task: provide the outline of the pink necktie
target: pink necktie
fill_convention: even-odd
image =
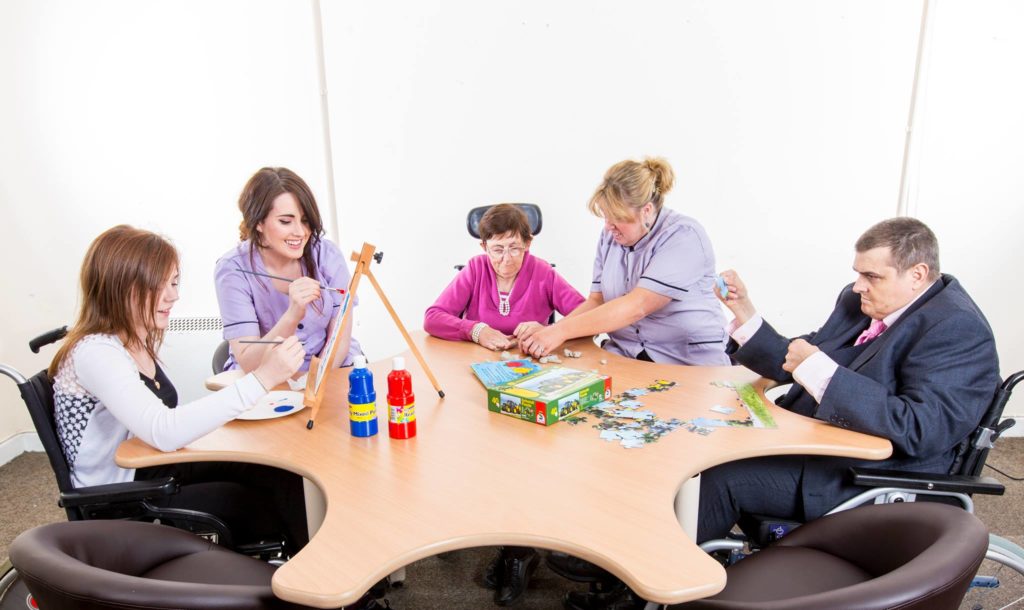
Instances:
[[[879,320],[872,320],[868,328],[859,336],[855,342],[855,346],[858,346],[868,342],[874,339],[885,331],[887,327],[883,321]]]

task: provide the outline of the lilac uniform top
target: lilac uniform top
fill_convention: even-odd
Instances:
[[[433,336],[450,340],[471,340],[472,327],[480,321],[507,335],[511,335],[519,323],[530,321],[546,324],[553,310],[566,316],[586,299],[571,286],[544,260],[534,257],[527,251],[509,296],[510,312],[508,316],[500,315],[496,274],[486,253],[473,257],[444,290],[433,305],[426,310],[423,328]]]
[[[694,219],[663,208],[649,233],[629,248],[616,243],[608,231],[603,231],[598,244],[591,291],[602,293],[605,302],[624,295],[638,286],[672,299],[667,305],[633,324],[610,333],[605,349],[632,358],[645,350],[654,362],[691,365],[729,365],[730,361],[724,352],[726,343],[725,320],[720,304],[713,292],[715,288],[715,258],[710,241],[703,227]]]
[[[239,268],[267,273],[259,251],[255,251],[250,264],[250,241],[246,240],[223,255],[217,262],[215,269],[215,283],[223,326],[223,336],[225,340],[256,336],[263,337],[288,310],[289,296],[274,289],[271,279],[240,272]],[[297,327],[296,336],[304,344],[306,355],[300,370],[307,372],[311,356],[320,354],[326,342],[328,326],[340,308],[345,296],[333,291],[321,291],[323,302],[315,301],[307,306],[305,316]],[[322,238],[312,250],[313,259],[316,263],[318,280],[326,286],[347,288],[351,278],[344,259],[336,245]],[[358,342],[352,338],[348,354],[344,358],[344,365],[351,364],[353,357],[362,353]],[[239,368],[235,358],[231,353],[225,364],[225,370]]]

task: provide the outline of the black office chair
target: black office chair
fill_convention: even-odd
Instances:
[[[763,550],[728,568],[726,588],[713,597],[670,607],[674,610],[805,610],[828,608],[856,609],[951,610],[958,607],[987,551],[988,529],[972,514],[955,507],[931,503],[902,503],[866,506],[827,516],[807,524]]]

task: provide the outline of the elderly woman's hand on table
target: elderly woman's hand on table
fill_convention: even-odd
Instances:
[[[521,350],[525,353],[535,357],[542,357],[551,353],[564,343],[566,339],[558,323],[548,326],[530,327],[518,336]]]
[[[496,351],[506,350],[516,345],[516,339],[512,337],[507,336],[500,332],[486,325],[481,331],[479,335],[478,344],[491,350]]]

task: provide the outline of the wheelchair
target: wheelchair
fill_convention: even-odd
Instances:
[[[54,417],[53,382],[45,369],[29,378],[8,365],[0,364],[0,372],[15,382],[28,409],[35,429],[45,450],[59,489],[58,505],[65,510],[69,521],[104,519],[115,519],[156,522],[191,532],[236,552],[270,562],[278,562],[286,557],[287,547],[284,539],[249,541],[237,541],[225,522],[215,515],[193,510],[158,506],[160,499],[179,493],[181,485],[174,477],[75,488],[71,483],[70,470],[58,439]],[[24,608],[26,591],[8,562],[0,567],[0,610],[13,602],[15,607]],[[67,326],[47,332],[29,341],[29,348],[36,354],[43,347],[61,340],[67,333]]]
[[[863,505],[924,501],[958,505],[968,512],[974,513],[973,494],[1003,495],[1005,487],[995,479],[981,475],[987,458],[997,439],[1017,422],[1012,419],[1000,420],[1014,388],[1024,377],[1024,371],[1019,371],[1006,378],[996,390],[993,399],[978,425],[962,446],[961,457],[950,474],[918,473],[905,471],[862,468],[849,468],[851,483],[868,489],[831,509],[828,516]],[[996,534],[990,534],[986,558],[973,580],[961,607],[974,610],[991,607],[1004,608],[1020,604],[1024,608],[1024,548]],[[707,541],[699,546],[707,552],[718,554],[728,566],[739,561],[785,535],[801,524],[764,515],[743,515],[739,525],[744,534],[731,538]]]

